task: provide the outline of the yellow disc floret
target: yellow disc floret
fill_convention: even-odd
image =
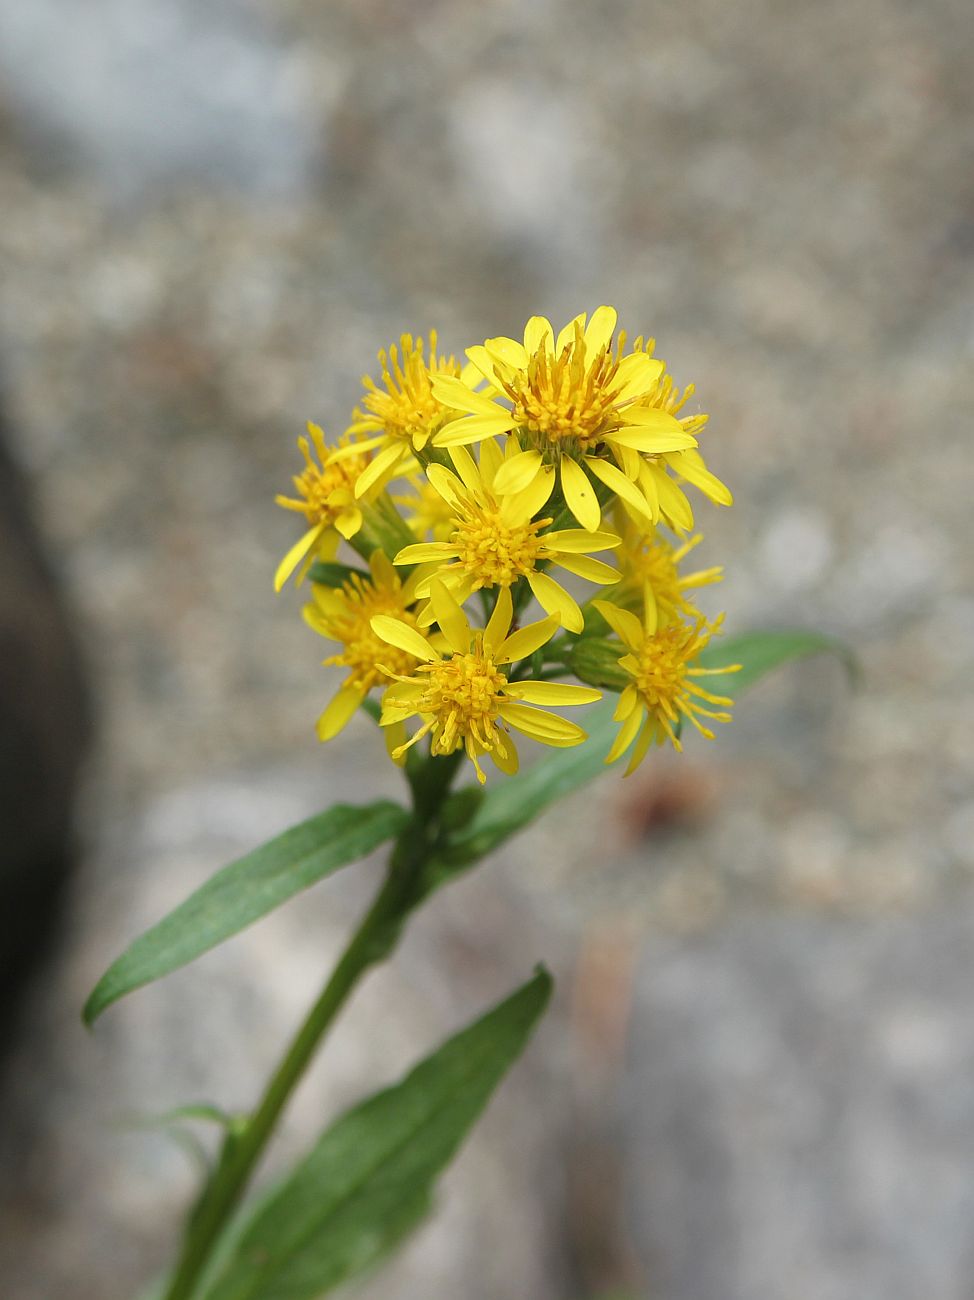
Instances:
[[[473,580],[474,588],[501,586],[508,587],[520,577],[534,572],[543,543],[537,533],[553,521],[549,518],[512,525],[507,524],[497,510],[489,511],[471,502],[465,517],[460,519],[452,540],[458,551],[458,564]]]
[[[362,512],[357,501],[359,481],[369,466],[369,452],[346,433],[334,447],[329,447],[320,427],[310,422],[307,426],[310,439],[302,436],[297,441],[305,463],[304,469],[292,479],[298,497],[276,496],[276,504],[304,516],[310,528],[291,549],[279,566],[275,578],[275,588],[279,591],[292,573],[304,563],[299,579],[315,557],[333,557],[339,542],[339,537],[352,538],[362,526]]]
[[[362,378],[365,389],[361,407],[354,412],[352,430],[361,432],[380,431],[390,439],[404,442],[416,449],[421,449],[436,430],[457,414],[434,396],[431,386],[431,375],[460,376],[461,366],[455,357],[437,354],[437,333],[431,330],[427,354],[424,338],[405,334],[401,336],[398,347],[394,344],[378,353],[382,383],[380,388],[369,375]]]
[[[652,743],[661,744],[668,740],[679,751],[682,747],[679,731],[683,721],[689,721],[706,739],[714,739],[714,733],[701,719],[729,723],[732,698],[711,693],[698,684],[694,678],[738,672],[740,664],[711,669],[698,667],[695,662],[721,624],[721,617],[709,626],[702,617],[692,624],[677,622],[656,628],[654,615],[651,622],[642,622],[629,611],[600,600],[594,603],[630,652],[619,659],[619,666],[632,679],[622,692],[614,717],[623,724],[605,761],[616,761],[638,737],[626,774],[637,768]]]
[[[477,745],[486,751],[493,749],[495,744],[494,729],[509,679],[498,669],[481,640],[475,642],[471,651],[432,663],[419,665],[417,672],[428,676],[426,690],[417,701],[417,711],[432,716],[431,739],[431,753],[451,754],[466,735],[471,736]]]
[[[593,355],[586,353],[581,322],[575,321],[572,341],[557,355],[549,352],[547,342],[543,340],[523,368],[501,378],[502,388],[512,402],[512,415],[516,424],[527,432],[529,440],[541,450],[561,453],[563,443],[570,443],[573,451],[588,451],[621,425],[617,404],[625,382],[619,376],[619,364],[625,343],[625,333],[620,333],[615,355],[604,346]]]
[[[548,572],[554,566],[603,585],[618,582],[619,572],[588,553],[619,546],[617,534],[570,529],[544,532],[553,519],[543,511],[554,486],[554,473],[550,469],[537,474],[528,454],[527,483],[522,481],[526,459],[512,439],[503,454],[494,439],[481,443],[479,467],[463,445],[449,448],[456,474],[437,464],[427,468],[429,479],[450,509],[454,525],[445,540],[407,546],[395,556],[395,564],[437,564],[439,577],[461,604],[476,590],[509,587],[523,578],[546,613],[556,615],[565,628],[580,633],[585,620],[575,598]],[[421,625],[433,621],[432,608],[428,607],[420,613]],[[418,596],[428,594],[430,577],[417,584]]]

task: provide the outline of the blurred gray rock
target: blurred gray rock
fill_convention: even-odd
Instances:
[[[261,4],[226,1],[200,6],[189,0],[96,0],[80,9],[69,0],[34,0],[0,6],[0,65],[6,98],[22,123],[25,138],[46,151],[47,163],[95,171],[117,196],[129,199],[154,186],[203,180],[259,196],[290,196],[306,188],[317,149],[314,108],[316,88],[311,68],[293,43],[290,47]],[[316,68],[317,90],[324,72]]]
[[[624,1083],[629,1230],[656,1300],[969,1300],[974,1246],[974,1030],[970,994],[974,973],[974,907],[968,901],[907,918],[848,922],[769,914],[751,916],[694,941],[654,940],[638,975],[630,1067]]]
[[[0,423],[0,842],[0,1046],[4,1051],[9,1018],[16,1007],[24,978],[45,952],[49,936],[60,915],[64,887],[76,856],[74,816],[79,770],[89,732],[89,702],[73,627],[31,516],[27,482],[11,458]]]

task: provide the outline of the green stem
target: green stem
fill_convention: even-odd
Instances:
[[[292,1093],[308,1067],[326,1033],[363,974],[395,949],[406,915],[423,898],[421,872],[435,848],[439,833],[438,816],[462,754],[429,760],[417,765],[409,775],[414,801],[414,815],[395,844],[384,883],[267,1086],[259,1105],[244,1126],[230,1135],[212,1177],[189,1220],[181,1254],[164,1300],[189,1300],[228,1219],[236,1207]]]

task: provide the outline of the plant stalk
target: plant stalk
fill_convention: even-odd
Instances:
[[[406,916],[422,897],[421,873],[436,846],[439,833],[438,816],[463,751],[456,754],[415,763],[408,774],[414,801],[414,815],[394,845],[386,879],[268,1084],[259,1105],[241,1130],[228,1134],[216,1169],[189,1219],[182,1249],[164,1300],[191,1300],[194,1290],[230,1215],[238,1204],[284,1108],[332,1024],[363,974],[395,949]]]

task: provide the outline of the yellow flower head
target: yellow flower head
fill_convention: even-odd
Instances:
[[[615,583],[619,576],[616,570],[586,553],[619,546],[619,538],[613,533],[595,533],[574,529],[543,532],[553,521],[541,515],[554,487],[554,472],[546,467],[538,474],[532,466],[526,474],[515,441],[509,441],[506,458],[494,438],[482,442],[479,467],[464,446],[450,448],[456,474],[439,465],[431,465],[427,471],[430,482],[451,510],[453,525],[447,540],[408,545],[395,556],[395,563],[437,565],[436,575],[461,605],[476,589],[508,588],[523,576],[542,608],[574,633],[583,630],[583,614],[573,597],[544,568],[553,565],[601,584]],[[430,577],[416,586],[420,598],[430,592]],[[431,604],[420,616],[421,623],[432,622],[435,617]]]
[[[518,431],[528,465],[557,467],[566,504],[582,527],[595,531],[602,517],[596,485],[605,485],[632,509],[655,524],[661,517],[679,527],[688,527],[686,498],[657,462],[673,453],[687,453],[697,448],[695,434],[670,411],[661,396],[665,368],[640,337],[627,355],[624,330],[613,343],[618,313],[603,305],[587,320],[583,313],[555,335],[549,320],[533,316],[525,328],[523,343],[502,336],[467,350],[468,358],[497,394],[464,392],[465,385],[452,376],[433,376],[432,387],[436,397],[466,414],[445,424],[432,439],[438,447],[466,444],[494,435]]]
[[[699,533],[675,547],[657,532],[650,533],[628,519],[623,519],[620,530],[622,543],[616,557],[622,576],[620,583],[608,594],[612,603],[629,608],[649,608],[655,606],[658,623],[665,624],[684,617],[697,618],[700,613],[688,595],[698,588],[723,581],[723,566],[715,566],[680,575],[679,564],[703,539]]]
[[[318,720],[316,733],[322,741],[331,739],[341,731],[372,688],[385,677],[379,667],[380,661],[396,673],[410,674],[423,657],[389,645],[373,632],[371,621],[377,614],[394,618],[413,630],[417,628],[416,614],[411,607],[415,603],[414,577],[404,584],[383,552],[375,551],[370,560],[370,577],[354,575],[340,589],[313,583],[312,600],[303,610],[305,621],[318,633],[341,644],[341,651],[322,661],[327,666],[340,666],[349,669],[346,680]],[[424,642],[423,633],[416,631],[416,636]]]
[[[713,670],[692,665],[720,626],[720,618],[709,628],[702,616],[693,624],[675,622],[659,627],[649,610],[642,622],[631,612],[602,600],[593,602],[629,651],[618,662],[632,680],[622,691],[614,717],[622,725],[605,761],[614,762],[636,741],[625,775],[631,773],[642,761],[650,745],[670,741],[678,751],[682,748],[677,729],[686,718],[705,738],[714,739],[714,734],[700,718],[729,723],[732,699],[712,694],[693,679],[740,670],[740,665],[730,665]]]
[[[381,370],[382,388],[367,374],[362,380],[365,391],[361,407],[355,410],[349,433],[371,435],[363,445],[376,451],[375,459],[358,486],[359,495],[373,484],[389,478],[409,464],[414,452],[421,452],[435,433],[457,416],[457,411],[443,403],[433,392],[431,381],[436,376],[475,381],[472,367],[461,368],[455,357],[437,354],[437,333],[430,331],[428,356],[424,339],[402,334],[398,348],[395,344],[377,354]]]
[[[341,437],[336,447],[329,447],[319,426],[308,421],[307,428],[311,443],[304,435],[297,440],[306,466],[293,480],[298,497],[276,496],[274,502],[284,508],[304,515],[310,527],[282,560],[275,574],[275,590],[279,592],[293,572],[301,566],[299,581],[315,558],[333,558],[341,536],[347,539],[355,535],[362,526],[362,513],[357,502],[357,483],[370,464],[367,449],[346,434]]]
[[[509,680],[509,666],[533,654],[550,639],[559,624],[553,616],[510,633],[513,607],[509,589],[502,588],[486,628],[473,630],[460,606],[440,580],[432,581],[431,598],[445,647],[442,653],[415,628],[400,618],[378,615],[372,619],[373,630],[388,646],[422,660],[412,675],[398,673],[384,665],[393,682],[384,695],[381,724],[386,727],[397,727],[416,716],[422,724],[410,740],[393,749],[393,758],[402,759],[407,749],[428,734],[433,755],[448,755],[463,746],[482,784],[486,779],[478,758],[487,753],[504,773],[514,774],[519,762],[508,726],[548,745],[565,748],[582,742],[587,734],[575,724],[530,704],[570,705],[594,702],[601,692],[586,687],[547,682]]]

